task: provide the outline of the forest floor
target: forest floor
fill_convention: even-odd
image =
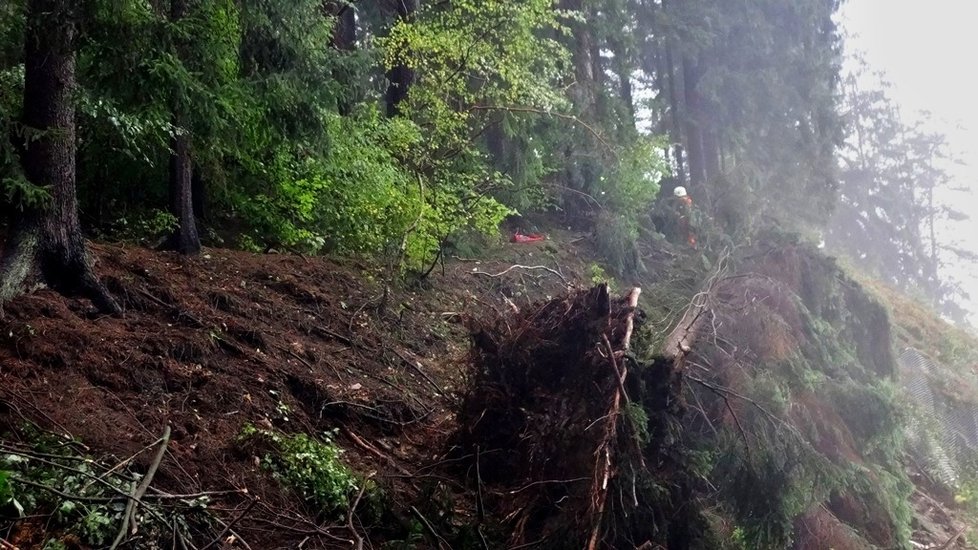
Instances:
[[[501,244],[480,260],[452,257],[434,269],[423,287],[395,290],[384,305],[380,271],[357,262],[211,249],[191,259],[129,246],[93,244],[99,274],[125,306],[125,315],[100,316],[87,300],[66,298],[45,288],[6,305],[0,329],[0,432],[16,431],[25,420],[83,443],[94,457],[117,461],[133,455],[139,470],[147,468],[154,457],[148,448],[170,424],[173,432],[152,486],[173,494],[221,493],[214,502],[229,513],[260,498],[237,524],[237,533],[254,548],[286,548],[313,537],[321,548],[335,532],[316,525],[316,513],[283,492],[237,443],[246,425],[313,434],[339,429],[334,441],[346,451],[342,458],[358,472],[377,472],[377,482],[421,516],[433,506],[417,502],[426,482],[436,478],[467,374],[468,318],[490,316],[565,292],[569,284],[588,284],[585,244],[578,235],[560,233],[555,240],[529,244]],[[27,522],[0,537],[25,549],[40,540],[44,525]],[[544,266],[528,270],[513,265]]]
[[[0,432],[13,443],[31,444],[28,423],[76,445],[98,461],[147,472],[166,426],[172,430],[150,491],[157,499],[208,497],[208,507],[226,522],[203,531],[195,547],[306,548],[349,548],[364,544],[376,548],[450,548],[442,534],[480,523],[481,497],[460,480],[451,447],[457,413],[471,376],[470,337],[473,325],[563,294],[571,287],[588,288],[599,273],[586,235],[554,229],[543,243],[499,243],[475,259],[453,256],[436,266],[424,282],[394,290],[385,298],[381,269],[354,261],[210,249],[193,259],[126,245],[94,244],[98,273],[126,307],[123,316],[100,316],[87,300],[67,298],[42,288],[5,306],[0,324]],[[328,517],[284,488],[267,470],[257,449],[240,443],[248,426],[288,433],[317,434],[344,449],[342,457],[359,475],[371,475],[391,504],[381,517]],[[916,541],[920,548],[963,546],[963,523],[955,516],[953,496],[924,491],[914,494]],[[48,534],[50,515],[0,523],[0,540],[19,548],[38,548]]]

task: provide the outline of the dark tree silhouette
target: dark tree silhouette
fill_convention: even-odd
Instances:
[[[171,139],[171,151],[169,176],[170,212],[176,217],[179,223],[178,227],[165,243],[165,247],[186,255],[194,255],[199,253],[201,248],[194,210],[193,175],[193,166],[191,154],[191,137],[184,108],[177,99],[174,103],[173,123],[178,130]],[[177,22],[186,16],[187,8],[187,0],[172,0],[170,18],[172,22]],[[178,54],[183,49],[178,43],[177,48]]]
[[[21,293],[32,283],[44,283],[65,294],[82,294],[90,297],[101,311],[117,312],[121,309],[95,276],[79,223],[75,182],[75,124],[72,97],[75,81],[76,2],[72,0],[30,0],[27,5],[27,20],[25,47],[25,73],[23,125],[30,130],[21,151],[21,160],[26,178],[33,185],[47,189],[51,200],[40,206],[26,205],[14,214],[0,266],[0,302],[5,302]]]

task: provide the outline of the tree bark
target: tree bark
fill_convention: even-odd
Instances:
[[[593,112],[596,102],[596,80],[595,69],[597,65],[592,57],[595,50],[593,46],[593,37],[589,25],[585,22],[576,21],[571,24],[572,33],[571,40],[571,49],[575,80],[570,92],[571,98],[578,113],[586,118],[593,118]],[[562,0],[561,5],[562,9],[584,13],[585,9],[582,0]]]
[[[50,190],[50,201],[44,208],[28,207],[15,214],[0,265],[0,304],[23,292],[33,275],[63,294],[85,294],[103,312],[119,312],[120,308],[96,277],[88,255],[78,216],[75,175],[76,150],[73,94],[75,83],[75,24],[73,0],[29,0],[27,8],[27,26],[25,36],[25,76],[23,124],[38,135],[24,144],[21,157],[25,176],[30,183]]]
[[[390,118],[399,114],[399,104],[406,99],[411,86],[415,79],[415,73],[413,69],[403,64],[399,64],[388,71],[386,75],[389,83],[386,95],[387,114]],[[419,8],[419,0],[394,0],[396,7],[396,12],[399,20],[409,20]]]
[[[703,148],[702,119],[702,100],[697,88],[699,77],[699,71],[692,60],[685,55],[682,60],[683,78],[683,89],[685,104],[686,151],[688,164],[690,189],[700,200],[708,203],[708,191],[706,187],[706,172]]]
[[[702,139],[704,163],[706,179],[712,185],[720,174],[721,170],[720,154],[717,136],[714,126],[707,121],[702,121]]]
[[[164,244],[165,247],[185,255],[197,255],[201,249],[194,210],[193,187],[193,167],[191,153],[191,137],[184,108],[176,99],[174,105],[173,124],[176,130],[171,140],[171,150],[169,172],[170,212],[177,218],[179,226]],[[187,0],[172,0],[170,18],[173,23],[185,18],[187,11]],[[181,45],[177,43],[177,55],[181,54]]]
[[[622,137],[633,135],[636,128],[635,111],[634,105],[633,90],[631,79],[632,67],[630,63],[626,58],[625,48],[623,47],[621,39],[616,38],[609,41],[614,55],[615,72],[618,79],[619,97],[624,107]]]
[[[169,179],[171,213],[177,218],[179,225],[166,244],[166,248],[173,250],[185,255],[194,255],[199,253],[201,249],[193,205],[193,172],[191,154],[191,139],[184,127],[183,121],[176,115],[175,121],[178,131],[171,140],[171,149]]]
[[[343,2],[328,2],[327,7],[327,14],[335,19],[331,43],[332,48],[340,52],[347,53],[352,52],[356,49],[357,31],[357,25],[356,10],[350,5]],[[351,82],[351,77],[347,71],[333,69],[333,78],[343,84],[344,91],[337,100],[337,111],[342,116],[347,116],[351,114],[355,103],[359,100],[356,82]]]
[[[677,179],[684,184],[688,183],[686,165],[687,160],[683,143],[682,114],[676,83],[676,69],[671,42],[668,38],[665,47],[665,74],[668,84],[668,96],[670,108],[671,129],[669,133],[672,137],[674,157],[677,171]]]
[[[332,38],[332,47],[340,51],[354,51],[356,44],[356,11],[352,6],[345,4],[340,4],[338,7],[333,9],[334,16],[336,20]]]

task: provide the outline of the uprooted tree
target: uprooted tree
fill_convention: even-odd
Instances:
[[[75,84],[76,3],[68,0],[32,0],[28,2],[25,52],[22,165],[27,184],[47,192],[49,199],[25,205],[14,214],[0,267],[0,303],[21,294],[34,277],[63,293],[88,295],[100,310],[117,313],[119,306],[95,276],[80,227],[75,188],[75,113],[72,96]]]
[[[667,543],[671,549],[690,546],[696,516],[692,506],[683,506],[690,496],[679,448],[674,448],[682,408],[682,365],[688,345],[677,341],[674,350],[644,364],[629,350],[640,288],[617,300],[610,297],[607,284],[547,302],[475,331],[473,355],[476,377],[459,415],[459,445],[475,459],[475,481],[487,496],[482,506],[494,516],[504,518],[510,544],[519,545],[536,541],[550,548],[620,548]],[[690,324],[681,327],[684,334],[692,330]]]

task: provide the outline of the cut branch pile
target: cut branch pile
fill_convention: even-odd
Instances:
[[[602,285],[537,305],[489,327],[478,327],[474,332],[473,360],[477,376],[459,414],[461,448],[478,455],[478,483],[485,484],[486,506],[495,517],[505,518],[504,528],[513,546],[537,541],[549,548],[601,548],[637,546],[647,539],[644,534],[619,532],[624,520],[637,509],[654,507],[636,486],[647,476],[646,460],[653,445],[642,434],[666,422],[628,413],[634,402],[669,402],[640,395],[647,384],[639,378],[653,372],[666,375],[655,365],[639,366],[629,352],[639,292],[637,287],[622,298],[612,299],[606,285]],[[661,391],[672,391],[673,384],[651,384]],[[676,362],[664,359],[662,367],[672,371]],[[663,459],[655,456],[657,470]]]

